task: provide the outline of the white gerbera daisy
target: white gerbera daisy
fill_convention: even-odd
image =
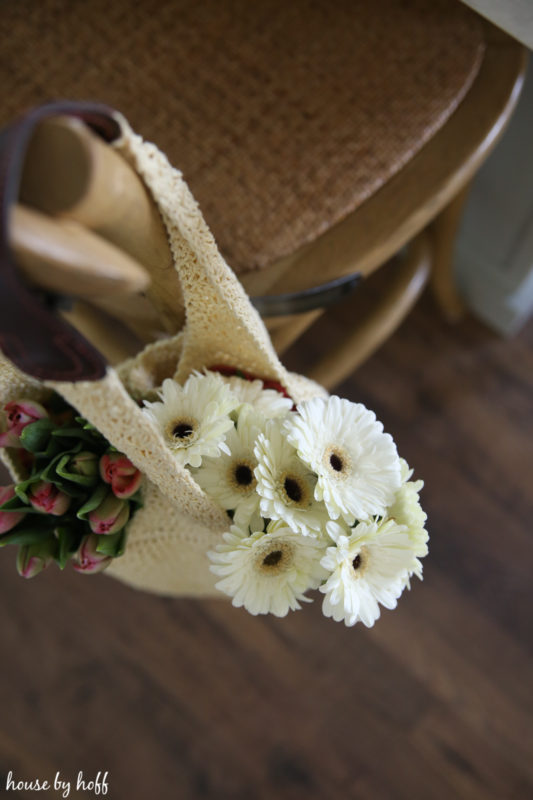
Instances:
[[[166,443],[183,466],[199,467],[204,456],[217,457],[221,451],[230,452],[224,442],[228,431],[234,427],[229,415],[238,404],[238,400],[218,375],[193,373],[182,387],[171,379],[166,379],[158,393],[162,402],[145,402],[144,412],[160,430]]]
[[[258,461],[254,453],[254,446],[258,436],[264,428],[265,420],[246,404],[240,409],[235,427],[229,431],[225,442],[230,452],[217,458],[204,458],[200,469],[194,472],[194,478],[209,496],[226,510],[234,510],[234,524],[247,528],[250,524],[256,531],[259,523],[259,496],[256,490],[257,481],[254,472]]]
[[[415,557],[415,563],[413,569],[408,578],[413,574],[422,580],[422,565],[419,559],[427,555],[429,535],[425,528],[427,517],[420,504],[419,493],[423,487],[423,481],[409,481],[413,471],[408,466],[404,459],[401,460],[403,484],[397,492],[393,503],[387,510],[385,519],[392,519],[398,524],[406,527],[410,537]]]
[[[336,621],[344,621],[347,626],[353,626],[359,619],[369,628],[380,616],[379,603],[389,609],[394,609],[405,585],[405,579],[413,567],[414,557],[411,540],[405,526],[397,525],[392,519],[384,522],[373,521],[359,523],[348,537],[344,527],[334,524],[328,526],[328,532],[336,544],[328,549],[320,562],[330,575],[320,590],[325,594],[322,612]]]
[[[270,420],[267,424],[266,431],[258,437],[255,449],[255,455],[258,463],[255,472],[257,480],[257,492],[261,496],[260,507],[263,517],[283,521],[293,530],[300,532],[304,535],[318,535],[324,528],[328,517],[324,504],[316,501],[314,495],[317,478],[299,458],[295,450],[286,439],[277,420]]]
[[[325,399],[316,397],[297,406],[298,413],[290,415],[285,421],[286,436],[296,448],[300,457],[318,476],[315,492],[316,499],[324,501],[331,517],[336,520],[341,515],[349,525],[356,519],[363,520],[375,515],[383,515],[387,506],[391,504],[401,484],[400,461],[394,441],[390,435],[383,432],[383,426],[366,407],[335,396]]]
[[[317,588],[326,573],[320,565],[323,548],[315,539],[303,537],[282,526],[269,533],[258,532],[248,535],[239,527],[232,526],[231,531],[223,535],[224,541],[207,555],[212,562],[211,571],[222,578],[216,585],[218,589],[232,597],[233,606],[243,607],[253,615],[271,613],[279,617],[286,616],[289,610],[301,609],[300,602],[311,600],[304,595],[307,590]]]
[[[252,405],[254,409],[268,419],[276,417],[285,416],[292,408],[293,404],[292,400],[284,396],[277,391],[272,389],[264,389],[264,385],[262,381],[258,379],[250,381],[234,376],[224,378],[225,381],[235,395],[239,398],[240,402]]]

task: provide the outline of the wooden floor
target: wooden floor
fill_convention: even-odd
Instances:
[[[431,546],[423,580],[369,631],[359,626],[351,630],[322,617],[319,602],[283,620],[252,617],[224,603],[161,599],[135,592],[103,576],[87,578],[52,570],[27,583],[15,574],[12,552],[0,552],[2,599],[0,607],[0,796],[10,769],[19,778],[53,778],[56,772],[73,782],[81,769],[86,780],[108,770],[109,796],[115,800],[165,800],[173,798],[419,800],[527,800],[533,797],[532,681],[533,517],[533,324],[513,341],[501,341],[473,320],[448,328],[426,297],[392,340],[338,391],[373,408],[396,439],[400,451],[427,482],[422,499],[429,515]],[[291,354],[290,365],[299,368],[315,356],[320,341],[333,340],[352,317],[348,306],[327,320]],[[61,797],[60,792],[8,792],[5,797]],[[72,789],[69,797],[95,797]]]

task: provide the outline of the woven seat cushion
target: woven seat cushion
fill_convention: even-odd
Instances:
[[[445,122],[464,96],[476,74],[483,52],[483,33],[477,17],[455,0],[184,0],[165,2],[160,0],[72,2],[68,0],[21,0],[3,4],[0,75],[4,89],[0,103],[1,123],[38,103],[60,98],[102,101],[120,109],[143,136],[156,142],[182,170],[228,262],[238,274],[265,267],[302,246],[351,213],[403,166]]]

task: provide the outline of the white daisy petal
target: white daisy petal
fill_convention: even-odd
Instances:
[[[267,419],[285,416],[292,408],[293,404],[292,400],[284,396],[276,390],[270,389],[264,389],[264,385],[262,381],[258,379],[250,381],[234,376],[223,378],[231,390],[239,399],[243,403],[247,403],[253,406],[255,410],[262,414]]]
[[[356,520],[365,520],[375,515],[383,515],[387,506],[393,502],[395,494],[401,484],[401,465],[393,439],[390,435],[383,432],[383,427],[373,413],[361,405],[333,396],[326,399],[314,398],[297,406],[298,413],[289,415],[284,422],[286,434],[289,441],[297,450],[300,457],[318,476],[315,492],[316,499],[324,501],[331,518],[335,520],[341,517],[350,525]]]
[[[260,498],[256,490],[257,481],[254,472],[257,466],[257,459],[254,453],[254,447],[258,436],[264,428],[266,420],[250,406],[244,403],[238,414],[236,426],[229,431],[226,438],[226,453],[216,458],[204,458],[200,469],[194,473],[194,478],[209,496],[223,508],[234,511],[234,523],[246,529],[252,524],[257,531],[259,522],[259,504]]]
[[[265,433],[258,436],[254,452],[258,463],[255,472],[257,483],[257,491],[261,498],[260,507],[263,517],[275,520],[282,520],[293,530],[304,535],[317,535],[324,531],[328,516],[324,505],[316,501],[314,495],[317,478],[298,457],[296,451],[285,438],[278,420],[269,420],[266,425]]]
[[[220,376],[210,373],[203,375],[194,372],[182,386],[171,379],[165,379],[159,392],[161,402],[146,402],[143,411],[160,430],[166,443],[178,461],[184,466],[200,467],[203,457],[218,457],[221,450],[227,450],[224,441],[229,430],[233,428],[233,422],[228,415],[240,404]]]
[[[326,524],[326,530],[328,537],[336,543],[341,535],[346,536],[350,536],[351,530],[345,523],[329,520]]]
[[[429,535],[425,527],[427,516],[420,505],[419,493],[423,487],[423,481],[410,481],[413,472],[402,458],[402,475],[404,482],[396,494],[393,504],[387,510],[385,519],[392,519],[398,524],[406,527],[410,538],[415,560],[413,567],[406,579],[406,584],[410,589],[410,578],[414,575],[422,580],[422,564],[419,559],[427,555]]]
[[[343,620],[350,627],[360,620],[370,628],[380,615],[380,604],[389,609],[394,608],[405,586],[405,578],[412,569],[415,558],[409,533],[405,526],[399,525],[392,520],[360,522],[349,536],[338,534],[335,547],[328,547],[320,563],[328,573],[328,578],[320,589],[325,595],[323,603],[323,614],[338,621]]]
[[[271,532],[247,534],[243,529],[234,525],[223,537],[224,541],[207,554],[212,562],[211,571],[222,578],[216,585],[218,589],[232,597],[233,606],[243,606],[253,615],[271,613],[279,617],[285,616],[289,610],[298,610],[301,602],[310,601],[305,595],[306,590],[317,588],[326,574],[320,564],[323,547],[317,540],[300,536],[285,526],[280,526]]]

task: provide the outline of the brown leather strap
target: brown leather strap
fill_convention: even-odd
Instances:
[[[26,285],[19,271],[9,244],[8,227],[10,206],[17,201],[24,157],[34,127],[43,119],[51,116],[68,115],[80,118],[107,142],[114,141],[120,134],[120,129],[111,109],[103,105],[72,102],[57,102],[35,108],[0,133],[0,350],[22,371],[37,378],[64,381],[97,380],[105,374],[106,362],[102,355],[71,326],[53,313],[52,303]]]

